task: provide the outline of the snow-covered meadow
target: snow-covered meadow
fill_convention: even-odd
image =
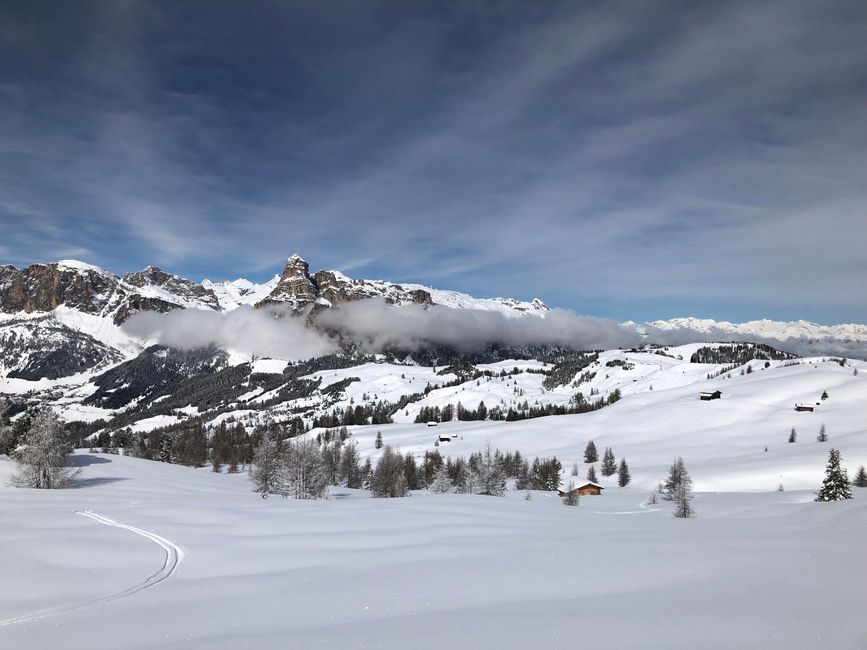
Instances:
[[[476,380],[433,390],[390,425],[348,427],[362,457],[377,458],[376,433],[402,452],[422,456],[440,436],[451,438],[435,447],[444,455],[465,456],[488,445],[530,456],[559,456],[567,479],[586,446],[590,440],[628,460],[633,480],[625,489],[614,478],[600,478],[605,493],[566,508],[553,493],[510,491],[503,497],[415,492],[405,499],[374,499],[365,491],[333,487],[327,500],[260,499],[244,474],[224,474],[120,456],[78,452],[74,459],[83,472],[73,490],[30,490],[8,486],[14,464],[0,455],[0,647],[173,648],[504,648],[592,646],[598,648],[864,648],[867,644],[867,562],[862,546],[867,530],[867,490],[855,489],[852,502],[814,503],[831,446],[840,449],[850,474],[867,461],[867,363],[817,359],[752,364],[755,370],[707,379],[714,367],[649,353],[604,352],[591,386],[602,394],[619,388],[624,398],[600,411],[511,422],[449,422],[433,427],[411,423],[418,408],[458,401],[473,407],[478,398],[563,403],[574,389],[542,390],[542,375],[528,373]],[[325,385],[356,375],[341,400],[386,399],[455,378],[420,366],[369,365],[319,373]],[[696,486],[696,519],[674,519],[671,502],[646,503],[675,456],[683,456]],[[721,400],[699,401],[699,390],[722,389]],[[795,413],[794,403],[820,403],[812,413]],[[632,367],[603,365],[627,357]],[[263,370],[278,370],[277,362],[259,361]],[[489,367],[495,373],[512,367],[512,361]],[[787,443],[790,428],[797,428],[798,442]],[[830,440],[815,440],[823,423]]]
[[[565,508],[553,494],[511,492],[504,498],[418,492],[405,499],[372,499],[364,492],[335,487],[326,501],[263,500],[251,492],[245,475],[228,475],[129,458],[79,453],[75,459],[83,468],[80,488],[55,491],[0,488],[0,580],[0,646],[7,648],[80,647],[85,648],[504,648],[593,646],[599,648],[861,648],[867,641],[863,609],[867,594],[863,540],[867,530],[867,503],[862,492],[849,502],[815,504],[812,492],[702,493],[695,498],[698,519],[674,520],[667,502],[642,507],[646,492],[638,488],[610,489],[602,497],[583,497],[578,508]],[[162,537],[180,548],[178,567],[163,581],[139,591],[134,589],[165,566],[170,553],[151,538],[80,515],[82,509]],[[4,457],[0,471],[5,480],[13,468]],[[132,594],[105,600],[132,587]]]

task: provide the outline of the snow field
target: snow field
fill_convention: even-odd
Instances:
[[[1,619],[68,602],[86,604],[71,614],[0,628],[0,647],[174,648],[429,648],[458,647],[493,648],[570,647],[577,642],[600,648],[859,648],[867,639],[862,609],[867,594],[861,541],[867,531],[867,505],[861,492],[850,502],[816,504],[806,492],[696,495],[697,520],[675,520],[666,502],[656,511],[640,509],[644,490],[625,488],[582,499],[578,508],[565,508],[552,494],[510,492],[504,498],[417,492],[407,499],[370,499],[365,492],[336,487],[327,501],[264,500],[252,493],[244,475],[219,474],[125,457],[79,454],[87,487],[49,492],[0,487],[4,526],[0,527]],[[183,549],[185,559],[178,571],[156,586],[112,602],[89,602],[141,582],[163,565],[164,551],[147,539],[77,516],[75,509],[87,509],[166,538]],[[0,457],[0,478],[9,475],[12,464]]]

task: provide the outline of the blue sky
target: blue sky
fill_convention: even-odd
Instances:
[[[817,2],[458,2],[111,2],[5,3],[0,6],[0,261],[18,265],[75,257],[121,273],[152,264],[195,279],[270,278],[296,250],[317,268],[340,268],[350,275],[423,283],[487,296],[539,297],[550,304],[597,316],[641,320],[690,315],[732,320],[805,318],[819,322],[867,322],[867,5],[862,0]]]

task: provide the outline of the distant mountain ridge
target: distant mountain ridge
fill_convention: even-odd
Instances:
[[[296,311],[329,307],[370,298],[383,298],[387,304],[443,305],[448,307],[490,310],[518,313],[543,313],[549,308],[538,299],[529,302],[505,298],[479,299],[462,293],[438,290],[415,284],[400,284],[378,280],[353,279],[336,270],[321,270],[311,274],[308,263],[297,254],[289,258],[281,274],[260,285],[244,279],[232,281],[198,283],[153,266],[119,276],[95,266],[74,260],[63,260],[46,264],[35,264],[22,269],[9,265],[0,266],[0,313],[11,314],[49,312],[60,306],[76,309],[84,313],[109,318],[118,326],[139,311],[167,312],[181,307],[219,311],[231,311],[243,305],[259,307],[270,304],[286,305]]]
[[[546,317],[552,310],[540,300],[525,301],[507,298],[477,298],[461,292],[441,290],[417,284],[351,278],[336,270],[321,270],[311,273],[308,263],[297,254],[289,257],[281,273],[261,285],[247,280],[195,282],[153,266],[120,276],[81,261],[65,260],[18,269],[10,265],[0,265],[0,376],[26,379],[59,378],[86,371],[93,371],[138,355],[145,346],[119,327],[136,313],[144,311],[164,313],[179,309],[193,309],[224,313],[246,306],[262,308],[275,304],[301,314],[312,314],[345,304],[376,298],[392,305],[417,305],[427,309],[437,306],[458,310],[479,310],[499,313],[510,318]],[[819,325],[805,321],[785,322],[762,320],[739,324],[698,318],[676,318],[642,324],[627,322],[621,326],[647,335],[650,343],[654,333],[673,334],[682,329],[697,341],[750,340],[806,343],[841,343],[867,346],[867,326],[858,324]]]

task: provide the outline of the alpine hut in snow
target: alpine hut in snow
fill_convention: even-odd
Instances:
[[[720,389],[715,391],[704,391],[700,392],[700,400],[704,401],[708,401],[722,398],[721,397],[721,393]]]
[[[559,497],[564,497],[570,494],[580,496],[597,495],[601,495],[602,491],[604,487],[597,483],[581,479],[576,481],[573,476],[572,484],[570,487],[569,482],[561,482],[558,491]]]

